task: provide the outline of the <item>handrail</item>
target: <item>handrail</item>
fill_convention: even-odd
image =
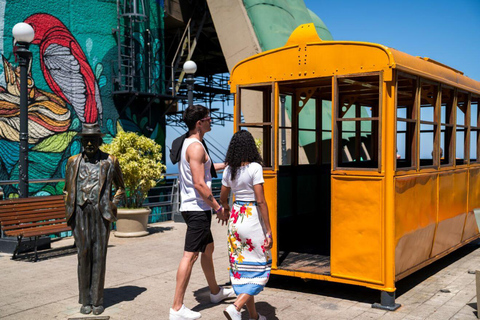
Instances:
[[[172,220],[174,214],[179,214],[180,202],[180,191],[178,187],[178,173],[171,173],[169,174],[164,174],[162,181],[166,184],[157,186],[151,189],[143,205],[144,207],[157,208],[161,208],[159,213],[153,210],[149,217],[151,222],[156,222],[160,220],[154,217],[163,216],[161,221],[168,220]],[[58,179],[38,179],[28,181],[31,183],[38,183],[61,182],[66,179],[56,178]],[[215,199],[219,200],[221,188],[221,185],[214,188],[212,184],[212,193]],[[18,180],[0,180],[0,191],[2,185],[18,184]],[[215,183],[221,180],[219,179],[214,179]]]

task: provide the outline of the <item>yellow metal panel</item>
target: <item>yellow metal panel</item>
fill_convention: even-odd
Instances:
[[[436,223],[437,201],[437,174],[428,174],[426,175],[402,176],[395,179],[395,256],[395,274],[397,275],[429,259],[432,247]]]
[[[468,211],[472,211],[476,208],[480,208],[480,170],[479,166],[474,168],[470,168],[469,171],[469,190],[468,207]]]
[[[433,247],[431,256],[434,257],[439,254],[459,244],[461,241],[466,215],[465,212],[454,217],[441,221],[439,221],[437,227],[435,235],[435,239]]]
[[[300,79],[309,79],[321,77],[329,77],[333,75],[341,75],[379,71],[383,70],[386,81],[392,77],[390,56],[385,47],[376,44],[337,42],[333,43],[329,42],[312,43],[301,46],[284,47],[273,52],[256,55],[238,64],[231,73],[231,90],[235,93],[237,84],[248,84],[273,81],[280,81]]]
[[[467,211],[468,211],[463,234],[462,237],[462,242],[468,240],[473,237],[478,235],[479,231],[473,211],[473,209],[480,208],[480,168],[476,167],[469,168],[469,179],[468,202]]]
[[[333,277],[337,277],[351,279],[378,284],[384,284],[384,266],[383,262],[384,242],[383,232],[384,224],[384,183],[383,178],[378,178],[343,176],[332,176],[332,202],[331,273]]]
[[[480,93],[480,82],[476,81],[465,76],[449,67],[443,66],[438,63],[415,57],[397,50],[378,44],[362,42],[332,41],[322,41],[311,33],[313,29],[305,25],[301,25],[293,33],[285,46],[258,54],[241,61],[231,71],[231,92],[236,93],[236,84],[242,84],[313,78],[336,75],[342,75],[362,72],[377,71],[383,70],[385,82],[392,80],[392,69],[397,69],[460,88],[475,93]]]
[[[454,217],[467,211],[468,172],[467,170],[460,170],[462,171],[447,172],[439,174],[439,191],[438,198],[439,196],[438,213],[438,222]]]
[[[272,230],[273,246],[271,250],[272,256],[272,268],[277,268],[278,246],[277,221],[277,177],[275,172],[271,171],[264,171],[264,188],[265,198],[268,206],[269,212],[269,217]]]
[[[356,285],[367,287],[373,289],[386,291],[390,292],[394,292],[396,290],[391,290],[387,288],[380,284],[374,284],[362,281],[341,278],[337,278],[327,275],[309,273],[279,269],[272,269],[272,274],[280,275],[285,276],[297,277],[303,279],[309,279],[334,282],[347,284]]]
[[[479,231],[473,211],[469,211],[466,218],[464,230],[462,237],[462,242],[466,241],[470,239],[475,236],[478,236]]]
[[[468,170],[460,170],[462,171],[444,172],[439,174],[438,183],[439,188],[438,195],[438,203],[437,228],[431,255],[433,257],[450,248],[460,243],[461,241],[467,210]]]
[[[381,131],[381,137],[380,141],[381,145],[381,152],[380,156],[382,163],[381,169],[385,174],[385,229],[384,233],[385,245],[385,254],[384,258],[385,274],[385,290],[395,292],[395,248],[396,244],[395,239],[395,191],[394,172],[396,155],[396,129],[392,129],[396,127],[396,87],[396,80],[389,81],[383,76],[382,102],[380,127]]]

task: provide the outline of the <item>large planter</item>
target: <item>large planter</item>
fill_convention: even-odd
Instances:
[[[117,213],[116,232],[113,234],[117,237],[139,237],[144,236],[149,234],[147,227],[148,217],[151,211],[149,208],[140,208],[132,209],[118,208]]]

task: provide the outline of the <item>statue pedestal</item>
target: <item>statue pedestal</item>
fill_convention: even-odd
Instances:
[[[113,234],[117,237],[139,237],[148,235],[149,233],[147,230],[148,217],[151,211],[149,208],[140,208],[132,209],[118,208],[117,215],[116,230]]]

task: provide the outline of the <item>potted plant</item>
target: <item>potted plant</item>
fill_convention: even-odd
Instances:
[[[137,237],[149,234],[147,230],[148,217],[151,211],[148,207],[143,207],[143,203],[147,196],[149,190],[155,186],[163,177],[163,173],[167,167],[161,161],[162,157],[161,146],[151,139],[133,132],[126,132],[122,130],[118,132],[116,137],[112,139],[111,143],[102,145],[101,150],[113,155],[118,159],[123,175],[126,190],[125,207],[118,209],[115,236],[120,237]]]

